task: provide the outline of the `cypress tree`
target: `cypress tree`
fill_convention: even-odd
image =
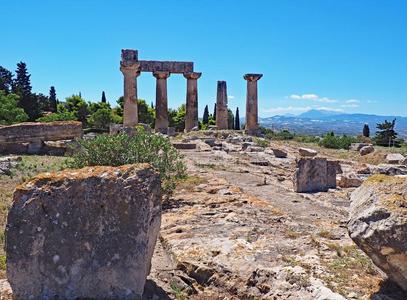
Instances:
[[[154,109],[154,105],[152,101],[151,104],[151,108]]]
[[[366,137],[370,137],[370,130],[368,124],[364,124],[363,131],[363,136]]]
[[[8,70],[1,66],[0,67],[0,90],[4,90],[7,95],[10,91],[11,92],[13,81],[13,74]]]
[[[102,96],[101,101],[102,103],[106,103],[107,102],[106,98],[105,93],[106,92],[102,91]]]
[[[26,64],[23,62],[17,63],[16,77],[13,83],[12,91],[20,97],[19,102],[19,106],[24,109],[24,110],[29,117],[29,121],[33,121],[40,116],[41,112],[41,106],[40,108],[39,98],[35,95],[31,93],[32,89],[30,81],[30,75],[27,70]]]
[[[208,124],[209,120],[209,114],[208,105],[206,105],[204,111],[202,122],[204,124]]]
[[[217,121],[216,120],[216,102],[214,106],[213,120]]]
[[[235,127],[234,129],[236,130],[240,130],[240,120],[239,113],[239,109],[237,106],[236,110],[235,119]]]
[[[51,86],[50,89],[49,94],[50,110],[53,112],[57,112],[57,100],[58,102],[56,95],[56,91],[54,86]]]

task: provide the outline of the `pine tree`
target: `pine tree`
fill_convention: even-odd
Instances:
[[[204,124],[208,124],[209,120],[209,114],[208,105],[206,105],[204,111],[202,122]]]
[[[13,74],[8,70],[1,66],[0,67],[0,90],[3,90],[7,95],[10,91],[11,92],[13,81]]]
[[[370,137],[370,130],[368,124],[364,124],[363,131],[363,136],[366,137]]]
[[[106,103],[107,102],[106,98],[105,93],[106,92],[102,91],[102,96],[101,101],[102,103]]]
[[[390,122],[386,120],[382,123],[377,124],[377,129],[378,129],[376,133],[375,140],[376,144],[382,146],[400,146],[400,142],[397,138],[397,134],[394,129],[396,120],[395,118],[392,122]]]
[[[57,107],[58,99],[57,101],[56,91],[54,86],[51,86],[50,89],[49,94],[50,110],[53,112],[57,112]]]
[[[213,120],[217,121],[216,120],[216,110],[217,106],[216,108],[216,102],[214,106]]]
[[[237,106],[236,110],[235,119],[235,127],[234,129],[236,130],[240,130],[240,120],[239,113],[239,109]]]
[[[29,117],[29,121],[33,121],[38,118],[41,114],[41,108],[39,102],[39,97],[31,93],[32,89],[30,81],[30,75],[27,70],[26,64],[23,62],[17,63],[16,77],[13,82],[13,86],[12,91],[20,97],[19,102],[19,106],[24,109],[24,110]]]

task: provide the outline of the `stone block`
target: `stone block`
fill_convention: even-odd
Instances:
[[[14,193],[14,201],[8,216],[6,233],[7,274],[15,299],[141,299],[145,282],[151,266],[151,260],[161,222],[161,192],[159,175],[146,164],[115,167],[89,167],[79,170],[69,170],[57,173],[44,173],[19,186]]]
[[[293,181],[294,185],[294,191],[299,192],[324,192],[328,190],[327,177],[327,162],[326,158],[300,158],[297,163],[297,168],[295,172]]]
[[[299,154],[303,157],[313,157],[317,155],[318,153],[317,151],[312,149],[306,148],[299,148]]]

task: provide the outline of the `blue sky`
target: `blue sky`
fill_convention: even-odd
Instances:
[[[0,46],[0,65],[14,71],[16,62],[21,60],[27,63],[30,72],[34,91],[47,93],[51,85],[55,86],[60,100],[79,91],[86,100],[99,101],[103,89],[112,104],[123,93],[122,75],[119,70],[120,50],[124,48],[139,49],[139,59],[195,61],[195,70],[204,73],[198,81],[200,116],[206,103],[212,109],[215,100],[217,80],[226,80],[230,107],[234,110],[238,105],[243,116],[245,108],[246,83],[243,79],[243,73],[264,73],[259,83],[259,112],[262,117],[278,114],[291,113],[297,114],[312,108],[365,113],[407,115],[407,1],[403,0],[303,0],[259,1],[227,0],[189,1],[185,0],[159,1],[114,1],[78,0],[62,1],[40,0],[0,0],[2,31],[2,42]],[[174,108],[185,102],[186,82],[182,75],[173,74],[168,81],[169,106]],[[155,100],[155,78],[149,73],[143,73],[138,80],[138,96],[150,102]]]

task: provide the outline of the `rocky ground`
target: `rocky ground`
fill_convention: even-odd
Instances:
[[[387,282],[384,274],[376,268],[368,257],[349,238],[346,227],[348,216],[349,200],[353,187],[331,189],[327,192],[300,194],[293,191],[292,177],[295,170],[295,161],[299,156],[297,143],[267,142],[227,136],[201,136],[190,135],[173,141],[182,144],[195,144],[194,149],[179,150],[185,155],[189,178],[179,184],[173,197],[164,201],[161,230],[153,258],[152,269],[145,290],[145,299],[377,299],[407,299],[397,288]],[[360,158],[351,152],[317,149],[322,155],[339,161],[345,174],[356,173],[362,180],[370,174],[361,174],[360,170],[383,162],[383,155],[376,152]],[[288,154],[286,158],[276,158],[271,147],[278,147]],[[0,284],[3,294],[2,299],[7,299],[7,284],[4,279]],[[21,169],[18,178],[8,182],[9,189],[21,180]],[[7,212],[7,196],[2,199]],[[30,165],[24,157],[23,164]],[[385,298],[391,294],[392,298]]]

